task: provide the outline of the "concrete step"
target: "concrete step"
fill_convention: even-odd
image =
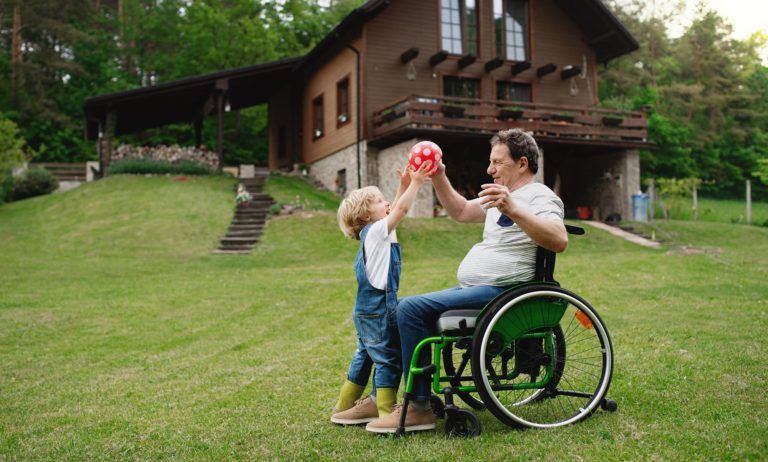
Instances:
[[[252,253],[252,248],[250,247],[246,249],[217,249],[212,252],[213,254],[222,255],[247,255]]]
[[[221,244],[227,246],[231,245],[254,244],[259,240],[259,236],[251,236],[247,237],[237,236],[232,237],[228,236],[224,236],[220,241]]]
[[[256,230],[229,230],[223,238],[240,237],[252,237],[258,239],[262,233],[261,229]]]

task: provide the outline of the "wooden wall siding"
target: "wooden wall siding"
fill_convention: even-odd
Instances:
[[[533,46],[534,59],[532,68],[526,71],[526,75],[535,80],[535,68],[548,63],[555,63],[558,67],[555,72],[534,81],[534,102],[579,106],[593,106],[596,100],[596,84],[593,71],[595,67],[595,54],[585,42],[582,33],[575,23],[551,0],[532,0]],[[584,56],[587,60],[588,79],[575,78],[580,93],[572,97],[569,92],[570,80],[561,80],[560,73],[565,65],[581,66]]]
[[[301,157],[297,155],[298,143],[297,117],[294,110],[295,106],[293,99],[295,97],[292,93],[293,88],[289,85],[285,85],[279,92],[272,96],[268,104],[268,135],[269,139],[268,144],[268,160],[270,169],[291,168],[295,158],[296,159]],[[281,126],[285,126],[286,136],[286,151],[281,157],[278,152],[278,131]]]
[[[355,54],[351,49],[343,48],[340,52],[330,59],[312,75],[305,83],[302,104],[302,134],[301,138],[304,162],[310,163],[340,150],[356,142],[356,126],[357,122],[356,105],[356,59]],[[351,122],[337,128],[337,105],[336,84],[347,75],[349,78],[349,97]],[[324,137],[313,140],[312,100],[323,93],[323,101]],[[361,67],[365,54],[362,39],[357,39],[351,44],[361,51]],[[361,69],[364,73],[361,81],[365,82],[365,72]]]
[[[367,23],[365,33],[367,54],[365,59],[366,77],[366,100],[365,113],[369,115],[386,104],[410,94],[439,94],[439,78],[432,78],[433,70],[439,72],[447,68],[456,69],[456,59],[448,59],[433,69],[429,64],[429,57],[438,51],[439,39],[439,8],[436,0],[426,0],[412,1],[395,0],[373,20]],[[406,66],[400,60],[401,53],[412,47],[419,47],[419,54],[413,62],[417,72],[416,80],[410,81],[406,79]],[[372,131],[370,117],[366,117],[365,138],[370,138]]]
[[[457,69],[458,56],[452,56],[434,68],[429,65],[429,58],[440,49],[440,8],[438,0],[403,1],[394,1],[378,16],[366,25],[365,33],[367,52],[365,63],[367,79],[364,86],[366,90],[366,120],[364,138],[370,138],[372,134],[372,113],[394,101],[411,94],[428,95],[442,95],[442,76],[454,75],[480,79],[481,99],[496,100],[495,89],[496,81],[503,80],[532,84],[533,102],[579,106],[592,106],[596,104],[595,55],[585,42],[579,27],[551,0],[531,0],[530,21],[530,54],[533,64],[532,68],[515,76],[511,75],[511,61],[489,73],[484,70],[485,63],[495,57],[495,36],[493,26],[493,0],[478,0],[478,13],[480,17],[480,53],[476,62],[461,70]],[[560,72],[565,65],[581,66],[585,56],[587,61],[588,79],[575,78],[579,91],[576,96],[569,95],[570,81],[560,79]],[[406,67],[399,59],[401,53],[411,47],[418,47],[420,52],[414,62],[417,73],[416,79],[410,82],[406,77]],[[540,79],[536,79],[536,68],[551,62],[558,66],[557,71]]]

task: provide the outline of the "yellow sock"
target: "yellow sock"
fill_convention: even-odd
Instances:
[[[335,407],[336,412],[339,412],[347,410],[353,407],[356,400],[360,398],[365,388],[364,386],[358,385],[346,379],[341,388],[338,401]]]
[[[392,408],[396,402],[397,388],[376,388],[376,400],[378,412],[380,418],[388,415],[392,413]]]

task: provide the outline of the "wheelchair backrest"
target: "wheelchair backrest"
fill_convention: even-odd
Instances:
[[[534,281],[538,281],[555,282],[554,277],[554,273],[556,258],[555,252],[546,249],[542,247],[538,247],[537,249]],[[585,232],[584,228],[571,225],[565,225],[567,232],[574,235],[583,235]]]

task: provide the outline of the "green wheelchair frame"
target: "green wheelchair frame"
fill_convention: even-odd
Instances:
[[[535,280],[511,287],[488,303],[482,310],[450,310],[443,314],[437,324],[438,335],[423,339],[417,346],[411,359],[397,435],[404,435],[409,401],[413,399],[413,377],[426,375],[431,377],[433,410],[438,417],[445,418],[445,431],[447,436],[478,436],[481,431],[480,421],[474,412],[455,405],[456,395],[475,410],[487,409],[503,423],[516,428],[551,428],[578,422],[593,413],[598,406],[607,411],[616,411],[617,403],[606,397],[613,371],[613,352],[609,334],[597,312],[586,300],[560,286],[554,279],[555,253],[539,247],[537,254]],[[418,364],[422,351],[433,346],[432,363],[424,366]],[[583,228],[565,225],[570,234],[584,234]],[[443,394],[445,403],[438,396]]]

